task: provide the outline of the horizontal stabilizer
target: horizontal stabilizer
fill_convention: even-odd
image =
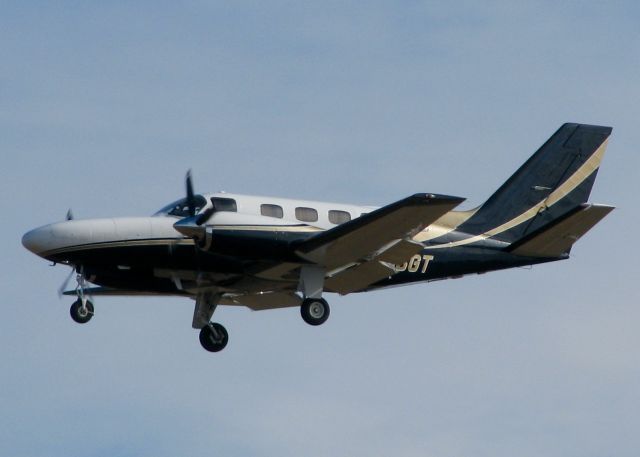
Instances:
[[[558,257],[568,254],[573,244],[615,208],[607,205],[582,204],[563,218],[551,223],[510,246],[508,250],[514,254],[533,257]]]

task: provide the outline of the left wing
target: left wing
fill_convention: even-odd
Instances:
[[[325,267],[330,270],[363,260],[386,250],[402,240],[408,240],[464,201],[464,198],[424,193],[411,196],[363,215],[360,217],[318,234],[298,244],[295,248],[296,255]]]
[[[295,251],[299,256],[325,268],[326,272],[325,289],[343,294],[361,290],[374,283],[395,273],[395,265],[403,263],[412,255],[424,249],[420,243],[412,241],[413,236],[423,230],[462,202],[464,198],[431,194],[415,194],[312,237],[296,246]]]
[[[245,306],[255,311],[261,310],[300,306],[303,299],[292,291],[277,291],[273,292],[239,294],[229,293],[225,293],[220,296],[219,305],[236,306]],[[146,296],[169,295],[189,295],[194,297],[194,294],[176,292],[175,294],[170,294],[154,292],[136,291],[103,287],[91,287],[84,290],[86,294],[92,296]],[[69,296],[75,296],[77,292],[74,290],[64,291],[63,294]]]

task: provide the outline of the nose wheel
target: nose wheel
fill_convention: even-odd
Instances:
[[[77,284],[76,289],[77,300],[70,306],[70,316],[76,323],[85,324],[94,316],[94,304],[85,296],[86,282],[82,265],[80,266],[76,277]],[[64,283],[61,290],[65,287]]]
[[[83,302],[80,298],[71,305],[70,312],[71,317],[76,323],[83,324],[90,321],[94,313],[94,307],[91,301],[86,300],[83,306]]]
[[[228,331],[220,324],[211,322],[201,329],[199,336],[200,343],[204,349],[210,352],[218,352],[225,348],[228,342]]]

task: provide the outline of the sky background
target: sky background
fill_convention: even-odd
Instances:
[[[3,1],[0,7],[0,185],[2,206],[0,279],[4,295],[0,333],[0,455],[117,457],[145,455],[365,456],[637,456],[640,451],[640,307],[637,229],[639,224],[640,8],[637,2],[416,2],[23,2]],[[178,298],[98,298],[96,317],[84,327],[73,323],[68,315],[69,297],[59,300],[55,293],[69,269],[50,266],[21,247],[20,238],[28,229],[62,219],[70,206],[77,218],[149,214],[184,194],[184,173],[192,168],[196,189],[382,205],[419,191],[466,196],[465,209],[480,204],[564,122],[607,124],[615,127],[591,199],[619,207],[575,247],[571,261],[345,297],[331,296],[332,318],[318,329],[305,325],[296,309],[261,312],[221,307],[214,316],[229,329],[230,343],[222,354],[205,353],[191,327],[192,301]]]

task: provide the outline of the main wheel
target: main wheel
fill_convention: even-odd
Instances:
[[[204,349],[210,352],[218,352],[225,348],[228,342],[228,332],[223,325],[216,323],[210,323],[201,329],[199,336],[200,343]]]
[[[89,322],[94,314],[94,307],[91,301],[87,300],[85,308],[82,306],[82,302],[79,298],[71,305],[70,312],[71,318],[76,322],[82,324]]]
[[[316,326],[324,323],[328,319],[330,312],[329,306],[326,300],[322,299],[306,298],[301,305],[301,315],[304,321],[310,325]]]

